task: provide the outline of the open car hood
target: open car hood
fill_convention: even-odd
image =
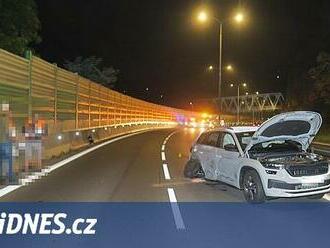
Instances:
[[[322,118],[320,114],[315,112],[307,111],[298,111],[294,112],[289,112],[280,114],[275,116],[264,122],[254,134],[250,142],[246,148],[246,153],[256,144],[276,140],[291,140],[297,142],[302,145],[302,149],[306,151],[317,133],[322,123]]]

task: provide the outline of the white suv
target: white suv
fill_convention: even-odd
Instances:
[[[322,118],[318,113],[306,111],[296,111],[277,115],[262,124],[259,128],[253,127],[243,127],[219,128],[207,131],[201,134],[191,150],[191,155],[184,171],[185,177],[204,177],[209,180],[221,181],[243,190],[245,198],[248,202],[258,203],[263,202],[268,198],[279,197],[294,197],[309,196],[313,198],[321,198],[326,193],[330,191],[330,179],[329,164],[326,158],[306,151],[321,126]]]

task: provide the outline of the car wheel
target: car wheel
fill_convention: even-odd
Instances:
[[[203,178],[205,175],[201,165],[199,161],[195,160],[189,160],[185,166],[184,171],[184,176],[188,178]]]
[[[252,203],[261,203],[265,202],[266,198],[262,184],[262,183],[259,176],[257,172],[253,170],[249,170],[244,173],[243,178],[243,190],[244,196],[247,202]]]
[[[307,198],[311,199],[322,199],[323,198],[325,194],[315,194],[317,195],[312,195]]]

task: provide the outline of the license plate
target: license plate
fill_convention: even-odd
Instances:
[[[296,186],[296,189],[309,189],[318,187],[318,183],[304,183],[298,186]]]

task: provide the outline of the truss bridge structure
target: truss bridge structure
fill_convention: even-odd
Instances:
[[[282,93],[263,93],[265,94],[260,94],[246,95],[226,97],[221,97],[221,99],[215,99],[215,101],[220,108],[222,112],[227,113],[231,113],[233,114],[238,112],[242,113],[261,112],[281,110],[285,102]]]

